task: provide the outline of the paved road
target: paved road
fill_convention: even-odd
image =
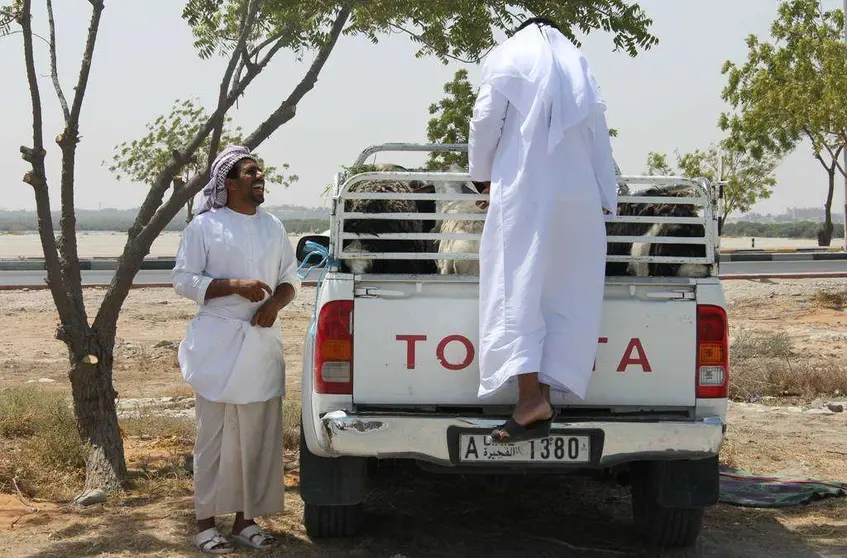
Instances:
[[[720,268],[721,274],[769,274],[823,272],[847,272],[847,260],[823,261],[776,261],[754,262],[723,262]],[[0,286],[19,285],[43,285],[47,273],[42,271],[0,271]],[[135,279],[135,285],[170,283],[170,270],[141,270]],[[108,284],[112,279],[113,271],[108,270],[100,271],[82,271],[83,284]]]
[[[847,260],[788,260],[790,261],[732,262],[721,262],[720,267],[720,274],[767,274],[800,273],[843,272],[847,272]]]
[[[0,271],[0,286],[17,285],[43,285],[46,278],[46,271]],[[138,285],[164,283],[171,282],[170,272],[165,270],[142,270],[136,275],[134,284]],[[81,271],[83,285],[94,285],[107,284],[112,280],[115,271],[109,270],[101,271]]]

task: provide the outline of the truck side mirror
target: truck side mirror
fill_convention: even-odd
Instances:
[[[296,258],[299,263],[309,258],[309,263],[316,265],[320,263],[323,258],[322,254],[315,253],[316,248],[321,247],[328,251],[330,242],[329,236],[323,235],[308,235],[301,238],[298,242],[296,249]]]

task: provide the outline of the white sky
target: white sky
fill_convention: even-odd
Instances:
[[[726,59],[741,63],[746,57],[745,37],[750,33],[765,37],[778,5],[775,0],[642,0],[640,4],[654,21],[651,31],[659,37],[661,44],[635,58],[613,50],[610,34],[594,31],[582,46],[609,104],[609,124],[620,131],[614,142],[615,156],[624,173],[642,173],[648,151],[689,151],[720,139],[717,117],[727,107],[719,96],[725,81],[719,70]],[[414,57],[415,46],[399,34],[374,45],[362,38],[341,38],[315,87],[300,103],[296,118],[281,128],[257,150],[271,165],[288,161],[301,180],[288,190],[273,188],[266,204],[324,205],[321,193],[341,165],[350,164],[362,148],[379,142],[426,142],[427,105],[443,97],[442,87],[459,66]],[[185,3],[169,0],[107,2],[82,115],[81,134],[77,160],[76,202],[79,208],[137,208],[146,193],[143,185],[116,181],[101,161],[110,159],[115,145],[144,135],[146,122],[169,112],[174,99],[196,97],[211,111],[225,61],[218,58],[202,62],[194,53],[191,31],[179,15]],[[0,138],[0,166],[3,170],[1,209],[34,209],[32,190],[19,180],[28,167],[19,157],[19,145],[31,143],[31,113],[23,63],[21,35],[0,38],[0,67],[4,76]],[[772,199],[760,202],[754,211],[778,213],[787,207],[824,206],[826,175],[804,144],[777,169],[778,185]],[[298,64],[289,54],[279,56],[231,112],[235,123],[249,132],[289,94],[313,56]],[[60,75],[67,97],[72,97],[89,14],[86,2],[55,2]],[[58,209],[59,152],[52,140],[61,130],[61,115],[49,77],[46,43],[34,43],[40,70],[53,209]],[[36,2],[36,33],[48,35],[42,2]],[[834,209],[843,207],[843,182],[839,178]],[[826,8],[839,8],[841,0],[822,0]],[[469,67],[471,80],[476,84],[478,67]],[[403,165],[407,158],[392,159]]]

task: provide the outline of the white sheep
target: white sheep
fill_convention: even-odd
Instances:
[[[438,259],[437,264],[440,275],[449,275],[453,274],[479,276],[479,261],[475,259],[470,260]],[[484,220],[444,219],[437,228],[442,233],[481,234],[484,226]],[[485,214],[485,210],[477,206],[475,200],[440,200],[436,202],[436,209],[437,213]],[[479,241],[467,239],[440,239],[438,243],[438,252],[443,254],[460,253],[479,253]],[[434,186],[436,193],[458,193],[473,194],[478,193],[472,183],[458,182],[435,182]],[[458,165],[453,164],[441,170],[454,173],[465,172]]]

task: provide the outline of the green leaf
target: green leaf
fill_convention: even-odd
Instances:
[[[723,67],[727,82],[722,94],[733,110],[720,116],[719,126],[730,134],[726,141],[726,147],[738,152],[751,155],[754,159],[772,162],[795,150],[802,140],[809,140],[813,148],[813,155],[827,171],[829,176],[825,206],[828,221],[830,223],[834,173],[839,171],[838,157],[847,144],[847,50],[843,40],[844,15],[841,10],[823,11],[817,0],[788,0],[780,3],[767,41],[751,35],[747,41],[748,50],[746,63],[738,65],[728,60]]]
[[[435,116],[427,122],[427,140],[434,143],[468,143],[470,121],[472,117],[476,94],[468,80],[468,73],[466,69],[461,69],[456,72],[453,80],[445,84],[443,89],[447,96],[429,107],[429,112]],[[464,168],[468,168],[468,158],[467,153],[430,153],[426,168],[431,169],[438,169],[455,163]]]
[[[526,0],[506,3],[499,0],[464,1],[448,0],[373,0],[366,2],[355,2],[345,34],[349,36],[364,36],[375,44],[388,33],[406,34],[419,48],[415,56],[434,56],[445,62],[451,58],[478,62],[494,44],[497,32],[510,32],[524,19],[531,15],[543,16],[557,22],[565,34],[576,43],[576,31],[587,34],[598,29],[611,33],[615,47],[632,56],[657,44],[659,40],[647,31],[652,23],[637,3],[627,0]],[[253,47],[269,37],[279,37],[285,47],[300,55],[319,46],[324,41],[333,18],[344,3],[320,0],[266,0],[261,4],[258,16],[259,28],[248,40]],[[183,11],[183,17],[193,30],[195,47],[202,58],[231,52],[237,42],[240,17],[247,4],[246,0],[188,0]]]
[[[110,168],[119,181],[123,178],[151,185],[170,159],[172,151],[182,148],[187,140],[208,120],[209,116],[202,106],[195,105],[193,100],[176,100],[169,116],[160,116],[146,126],[151,131],[145,136],[129,143],[125,142],[116,147]],[[207,138],[185,166],[177,171],[186,181],[207,168],[207,156],[211,138]],[[265,166],[264,162],[257,156],[259,164],[265,167],[266,182],[272,184],[280,184],[287,187],[298,179],[295,175],[280,172],[276,166]],[[221,148],[227,145],[241,145],[243,141],[240,128],[232,130],[230,126],[231,117],[227,116],[221,138]],[[289,165],[285,163],[281,166],[285,171],[289,170]]]

